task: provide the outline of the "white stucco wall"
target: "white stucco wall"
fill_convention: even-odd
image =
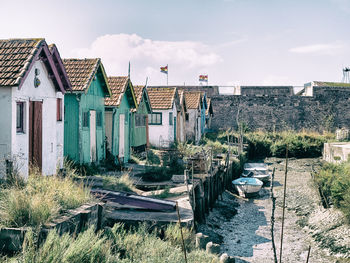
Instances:
[[[199,109],[188,109],[187,111],[189,115],[189,119],[190,120],[186,121],[186,139],[189,140],[194,140],[196,144],[197,143],[198,143],[201,137],[201,133],[200,126],[201,128],[200,112],[197,110]]]
[[[11,100],[12,88],[8,87],[0,87],[0,124],[1,122],[0,129],[0,178],[4,176],[6,169],[5,160],[11,156],[11,148],[12,118],[11,120],[12,114],[12,106]]]
[[[55,174],[57,167],[62,169],[63,163],[63,149],[64,115],[62,112],[62,121],[56,121],[57,98],[62,98],[62,105],[64,105],[64,97],[61,92],[57,92],[51,79],[48,78],[48,73],[44,65],[41,61],[36,61],[24,82],[20,90],[17,88],[13,88],[12,93],[12,156],[21,174],[26,178],[28,174],[29,134],[29,115],[29,101],[43,101],[42,110],[42,170],[43,174],[48,175]],[[16,133],[16,102],[21,101],[25,102],[25,108],[24,119],[25,117],[24,133]],[[40,70],[39,78],[41,82],[40,86],[37,88],[34,87],[35,68]]]
[[[177,112],[175,102],[172,109],[166,110],[153,110],[154,113],[162,113],[162,125],[149,125],[149,140],[150,144],[156,147],[163,147],[168,146],[172,143],[174,142],[174,123],[173,121],[173,125],[169,125],[169,113],[173,111],[173,117],[177,117]]]

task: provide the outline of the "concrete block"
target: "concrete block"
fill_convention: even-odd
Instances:
[[[12,253],[21,250],[25,234],[26,234],[27,229],[23,228],[1,228],[0,231],[0,251],[4,252],[8,252]]]
[[[184,183],[185,181],[185,177],[182,173],[182,175],[173,175],[172,177],[172,181],[175,183]]]

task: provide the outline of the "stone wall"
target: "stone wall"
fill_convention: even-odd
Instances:
[[[329,130],[333,131],[337,128],[350,128],[350,88],[342,87],[314,87],[313,97],[299,96],[291,95],[291,91],[288,87],[279,89],[274,94],[273,90],[269,90],[269,94],[262,93],[260,87],[250,87],[245,94],[242,86],[242,95],[215,95],[211,96],[214,113],[212,121],[212,128],[215,129],[237,128],[237,112],[239,111],[238,121],[244,123],[252,130],[256,130],[261,129],[270,131],[290,129],[297,130],[305,129],[318,131]]]

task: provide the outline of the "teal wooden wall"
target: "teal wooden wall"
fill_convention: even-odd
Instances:
[[[130,158],[131,136],[131,125],[130,118],[131,120],[131,115],[130,111],[131,107],[127,99],[127,97],[125,93],[124,95],[121,102],[119,107],[118,108],[114,108],[115,113],[114,116],[112,132],[112,154],[116,156],[117,155],[119,155],[119,118],[120,114],[125,114],[124,131],[124,150],[125,148],[124,155],[124,163],[128,162]]]
[[[77,99],[77,95],[67,92],[64,96],[64,110],[65,114],[64,119],[64,156],[68,157],[73,160],[80,162],[79,151],[79,103]]]
[[[136,127],[135,122],[135,114],[143,114],[147,116],[150,112],[147,107],[145,97],[143,97],[139,106],[136,112],[133,112],[132,117],[132,127],[131,131],[132,133],[132,137],[131,146],[133,147],[137,147],[143,145],[144,145],[147,143],[146,132],[146,126],[140,127]]]
[[[80,163],[90,163],[90,127],[82,127],[82,117],[84,112],[88,112],[91,110],[95,110],[97,115],[101,111],[101,126],[96,126],[96,150],[97,156],[96,160],[100,161],[105,158],[105,146],[104,142],[105,134],[104,117],[105,119],[104,106],[104,99],[107,91],[102,86],[104,82],[103,78],[100,74],[96,74],[96,78],[92,82],[87,93],[81,93],[80,99],[79,103],[75,98],[75,97],[80,95],[66,93],[65,98],[65,123],[64,136],[65,140],[64,151],[65,155]],[[72,99],[69,97],[74,97],[75,101]]]

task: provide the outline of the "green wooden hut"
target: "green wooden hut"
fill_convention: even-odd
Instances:
[[[105,114],[104,101],[105,98],[111,96],[111,92],[105,71],[100,59],[64,59],[64,63],[67,73],[72,85],[72,91],[65,94],[64,104],[65,108],[64,137],[64,155],[81,164],[86,163],[98,162],[105,158],[105,135],[104,118]]]
[[[105,120],[107,143],[107,150],[121,162],[126,163],[130,159],[131,145],[131,127],[132,123],[131,118],[131,109],[137,109],[137,104],[132,84],[128,76],[124,77],[108,77],[108,81],[112,92],[112,96],[105,99]]]
[[[132,109],[132,135],[131,146],[134,151],[144,151],[149,144],[148,127],[148,114],[151,114],[152,110],[151,111],[151,106],[147,90],[145,86],[134,86],[134,90],[137,104],[138,105],[137,109]]]

